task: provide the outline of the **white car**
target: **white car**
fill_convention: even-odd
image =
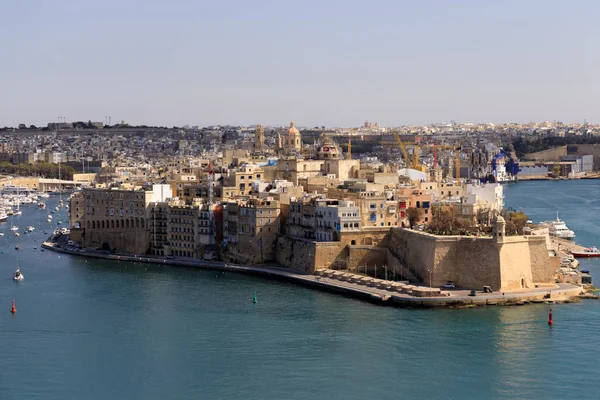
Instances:
[[[455,283],[450,281],[446,283],[442,286],[442,287],[446,289],[451,289],[456,288]]]

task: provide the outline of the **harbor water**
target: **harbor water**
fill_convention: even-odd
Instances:
[[[344,399],[598,399],[600,384],[594,377],[600,355],[600,301],[589,300],[573,304],[553,305],[554,327],[547,327],[549,305],[463,309],[415,310],[384,307],[287,283],[234,274],[138,263],[97,260],[42,251],[39,245],[57,225],[46,222],[47,211],[40,211],[34,205],[22,207],[23,215],[13,218],[22,235],[17,238],[10,233],[10,221],[0,224],[0,289],[0,399]],[[577,233],[577,241],[587,245],[599,245],[600,181],[522,182],[506,186],[506,206],[526,211],[535,222],[560,217]],[[16,244],[21,246],[21,268],[26,280],[14,283],[12,275],[18,263]],[[600,261],[587,260],[584,265],[600,280]],[[62,209],[54,219],[66,222],[66,211]],[[37,227],[33,233],[22,233],[28,224]],[[48,210],[57,203],[57,197],[48,199]],[[18,312],[12,316],[10,309],[13,298]]]

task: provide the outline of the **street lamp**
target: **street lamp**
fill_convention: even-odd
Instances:
[[[430,277],[429,285],[430,287],[430,294],[431,296],[432,288],[432,275],[433,271],[428,269],[427,272],[429,273]]]

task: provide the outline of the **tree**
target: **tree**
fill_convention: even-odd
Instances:
[[[25,124],[22,123],[18,125],[18,129],[25,129],[27,128]]]
[[[559,164],[554,164],[552,171],[553,178],[554,177],[559,177],[561,172],[561,169]]]
[[[523,229],[526,225],[529,218],[526,214],[520,211],[518,212],[506,210],[502,210],[502,215],[506,222],[506,235],[523,235]]]
[[[463,217],[459,214],[457,209],[453,208],[442,209],[440,206],[433,209],[432,220],[426,228],[427,232],[439,235],[470,235],[477,232],[477,228],[474,224],[472,219]]]
[[[415,228],[414,227],[420,218],[422,214],[422,210],[413,207],[409,207],[406,211],[406,216],[408,220],[410,229],[411,228]]]
[[[36,126],[32,124],[33,125],[30,125],[29,129],[37,129],[37,127]]]

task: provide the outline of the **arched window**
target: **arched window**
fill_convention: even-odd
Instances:
[[[114,229],[115,227],[114,220],[111,220],[111,228]]]
[[[144,219],[141,219],[141,227],[144,228]]]

